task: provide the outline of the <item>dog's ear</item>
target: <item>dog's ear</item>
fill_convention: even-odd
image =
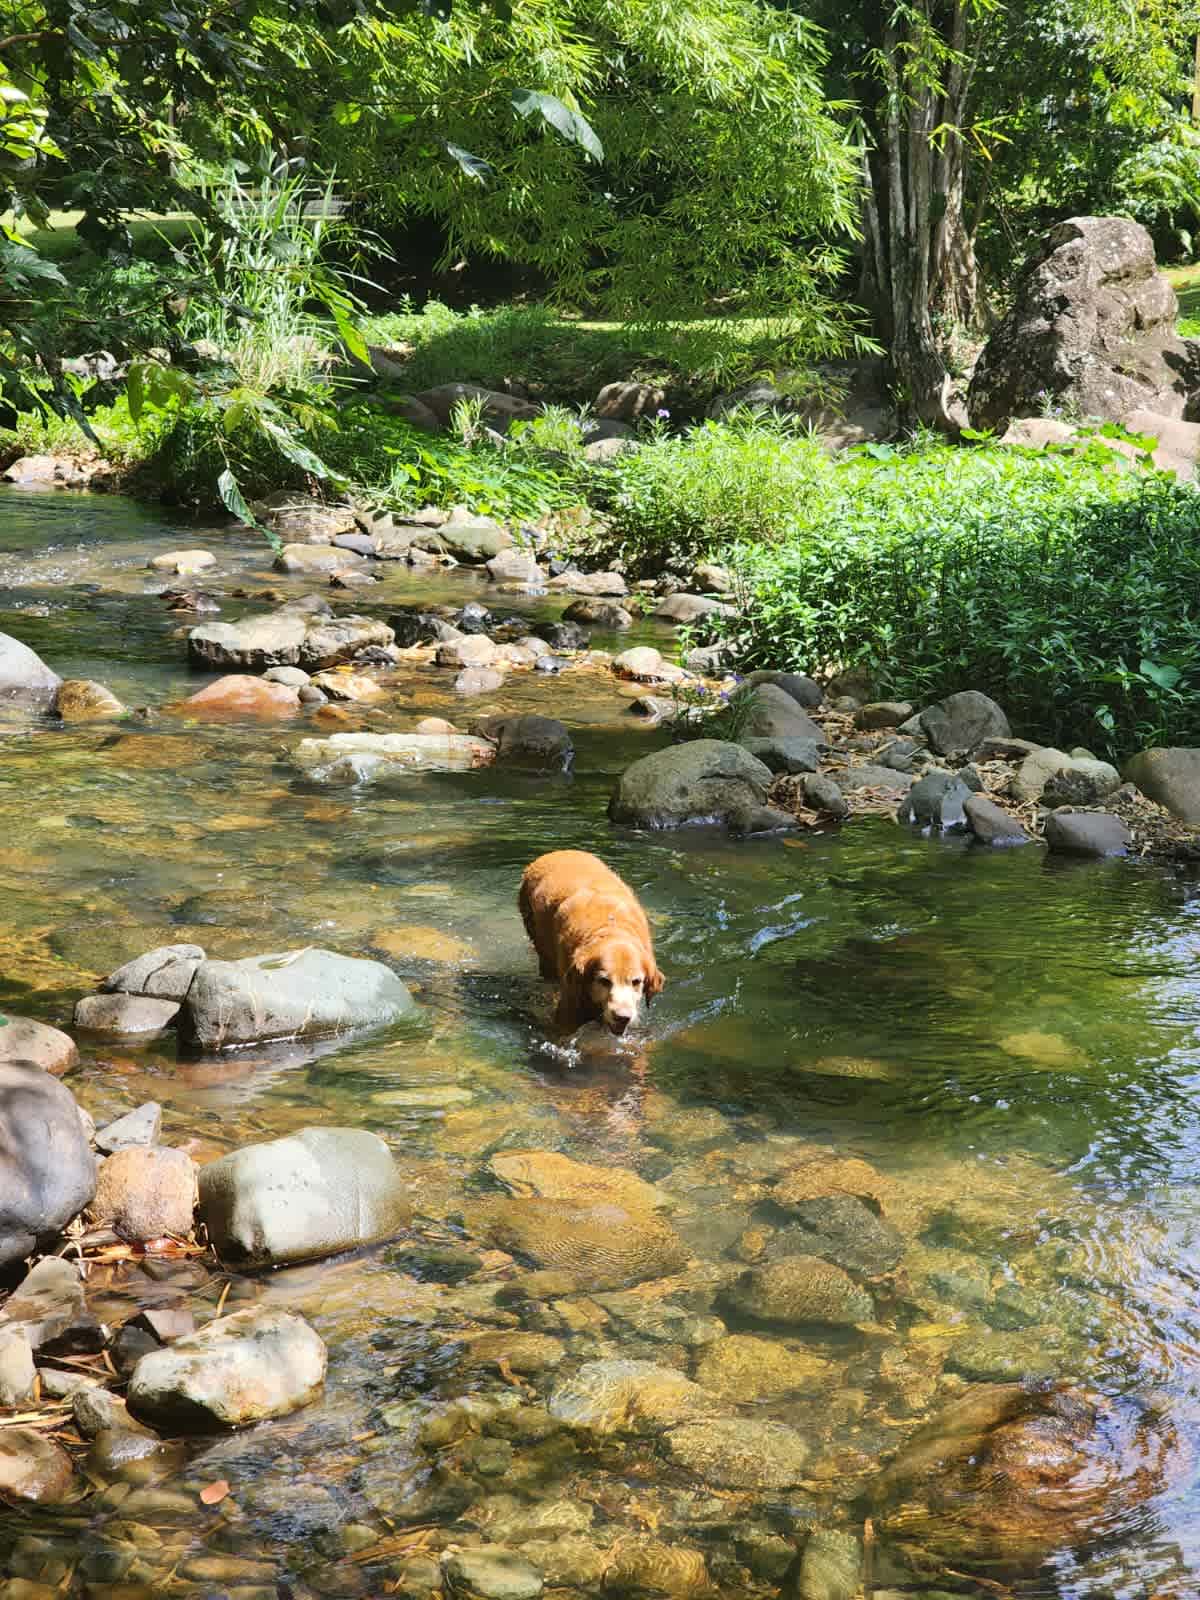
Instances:
[[[653,971],[648,974],[644,981],[644,992],[647,1002],[661,993],[665,985],[665,976],[656,964]]]

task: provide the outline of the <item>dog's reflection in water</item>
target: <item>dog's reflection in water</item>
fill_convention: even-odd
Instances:
[[[628,1035],[616,1037],[600,1023],[587,1023],[562,1044],[543,1041],[538,1050],[539,1066],[550,1102],[583,1140],[600,1142],[626,1151],[641,1146],[644,1129],[644,1107],[648,1083],[649,1059],[644,1041]]]

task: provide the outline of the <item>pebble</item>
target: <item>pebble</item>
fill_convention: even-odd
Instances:
[[[442,1559],[443,1570],[452,1589],[463,1590],[484,1600],[532,1600],[543,1592],[544,1582],[541,1571],[518,1552],[498,1546],[486,1546],[449,1552]]]

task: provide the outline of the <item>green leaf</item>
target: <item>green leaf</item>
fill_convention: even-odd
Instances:
[[[126,396],[130,416],[135,425],[139,423],[142,416],[145,396],[143,376],[143,362],[134,362],[129,366],[126,382]]]
[[[330,470],[318,456],[304,445],[286,428],[264,417],[259,419],[263,430],[271,435],[283,455],[295,465],[319,478],[340,485],[345,481]]]
[[[1181,671],[1173,666],[1158,664],[1144,658],[1139,665],[1139,673],[1167,692],[1174,690],[1182,676]]]
[[[366,341],[346,307],[332,299],[329,303],[339,335],[350,354],[357,360],[365,365],[370,366],[370,354]]]
[[[603,148],[593,128],[579,112],[573,110],[556,97],[543,91],[533,90],[516,90],[511,97],[512,108],[524,119],[536,114],[567,140],[580,146],[590,158],[597,162],[604,160]]]
[[[255,518],[244,498],[239,484],[231,468],[226,467],[218,479],[217,488],[220,499],[231,514],[250,527],[258,526]]]

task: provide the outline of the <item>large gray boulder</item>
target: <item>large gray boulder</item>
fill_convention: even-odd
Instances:
[[[1101,858],[1126,855],[1131,841],[1130,831],[1122,819],[1109,813],[1088,811],[1076,812],[1062,810],[1053,812],[1047,817],[1044,826],[1044,838],[1050,851],[1075,856]]]
[[[1200,386],[1200,345],[1176,335],[1177,299],[1167,279],[1156,270],[1153,242],[1143,226],[1119,217],[1078,217],[1052,227],[1022,274],[1012,307],[986,343],[971,381],[968,405],[974,425],[1003,431],[1012,418],[1039,414],[1047,397],[1083,416],[1119,421],[1136,407],[1177,419],[1185,415],[1190,395]]]
[[[35,711],[49,712],[54,704],[62,680],[34,651],[17,639],[5,633],[0,633],[0,706],[12,704]]]
[[[1003,711],[988,695],[974,689],[952,694],[924,709],[902,725],[899,731],[903,734],[916,734],[926,738],[932,750],[939,755],[970,754],[987,738],[1008,738],[1012,730]]]
[[[0,1267],[29,1255],[38,1243],[50,1239],[91,1201],[96,1188],[96,1165],[74,1097],[62,1083],[40,1068],[19,1062],[0,1062]]]
[[[410,1221],[411,1211],[402,1181],[386,1143],[368,1130],[320,1127],[304,1129],[294,1135],[243,1148],[200,1168],[199,1207],[211,1240],[223,1259],[256,1266],[275,1265],[328,1255],[394,1235]]]
[[[278,612],[244,619],[235,623],[214,622],[197,626],[190,631],[188,639],[189,656],[194,664],[217,669],[242,668],[251,671],[263,671],[270,667],[299,665],[301,647],[307,630],[308,617],[296,611],[283,610]]]
[[[313,1400],[324,1383],[327,1355],[324,1343],[303,1317],[282,1310],[254,1307],[214,1320],[196,1332],[177,1339],[170,1346],[144,1355],[135,1367],[127,1390],[130,1413],[162,1431],[209,1431],[216,1427],[235,1427],[291,1413]]]
[[[223,1049],[256,1042],[328,1034],[386,1024],[401,1017],[412,1008],[413,1000],[405,984],[384,964],[311,947],[233,961],[204,961],[198,965],[179,1017],[184,1038],[207,1049]]]
[[[785,738],[800,738],[812,740],[823,746],[827,743],[824,732],[807,714],[798,700],[789,690],[773,682],[760,682],[749,691],[748,712],[743,728],[743,737],[776,739]]]
[[[503,552],[513,547],[514,541],[510,533],[498,523],[486,517],[455,516],[438,530],[438,536],[444,548],[458,560],[467,564],[485,565]]]
[[[1133,757],[1125,766],[1123,776],[1152,800],[1161,805],[1173,815],[1190,826],[1200,826],[1200,747],[1164,747],[1145,750]]]
[[[645,828],[673,828],[688,824],[736,823],[738,817],[763,806],[772,781],[772,771],[741,746],[716,740],[696,740],[658,751],[635,762],[622,775],[608,805],[610,820]]]

